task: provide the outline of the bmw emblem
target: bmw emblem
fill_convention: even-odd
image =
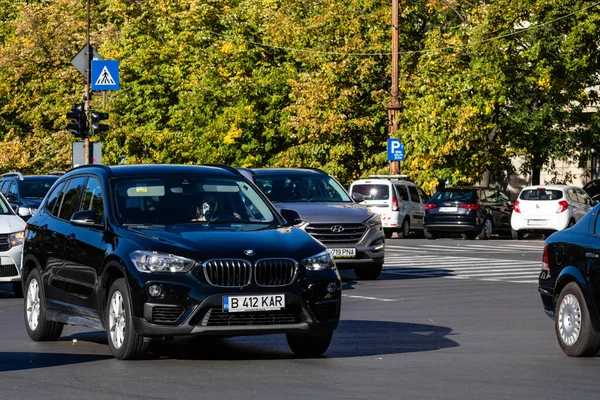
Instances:
[[[244,249],[244,254],[247,256],[253,256],[255,254],[254,250],[250,249],[246,249],[245,251]]]

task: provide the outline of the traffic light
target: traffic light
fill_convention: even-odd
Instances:
[[[101,124],[100,121],[108,119],[108,113],[102,112],[92,112],[92,134],[95,135],[99,134],[99,133],[107,131],[110,127],[106,124]]]
[[[71,112],[67,112],[66,116],[71,122],[67,125],[67,129],[73,133],[77,137],[84,138],[88,136],[88,126],[84,103],[78,103],[71,106]]]

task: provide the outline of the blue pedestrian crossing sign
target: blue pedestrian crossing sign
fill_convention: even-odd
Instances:
[[[388,161],[403,161],[405,157],[404,144],[400,143],[400,140],[396,138],[389,138],[387,143],[388,149]]]
[[[92,90],[119,90],[120,86],[119,81],[119,73],[118,60],[91,60],[91,74]]]

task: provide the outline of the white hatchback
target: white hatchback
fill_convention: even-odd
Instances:
[[[11,283],[16,296],[22,298],[21,273],[21,262],[23,246],[24,232],[26,225],[25,221],[19,216],[15,212],[10,206],[3,195],[0,192],[0,283]]]
[[[522,239],[527,232],[539,232],[543,233],[562,230],[575,225],[594,205],[593,201],[580,187],[568,185],[541,185],[525,187],[520,193],[518,198],[514,203],[511,219],[511,231],[513,239]]]

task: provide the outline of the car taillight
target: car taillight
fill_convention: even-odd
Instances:
[[[513,209],[515,212],[520,213],[519,202],[517,199],[514,203]]]
[[[480,207],[479,206],[478,204],[462,204],[461,203],[460,208],[465,208],[471,210],[476,210]]]
[[[437,207],[436,204],[428,203],[426,203],[425,206],[425,210],[429,210]]]
[[[559,208],[557,209],[557,213],[561,213],[568,209],[569,203],[566,201],[563,200],[558,202]]]
[[[542,269],[546,271],[549,271],[548,255],[547,248],[548,247],[544,246],[542,258]]]
[[[398,211],[398,202],[396,198],[392,198],[392,211]]]

